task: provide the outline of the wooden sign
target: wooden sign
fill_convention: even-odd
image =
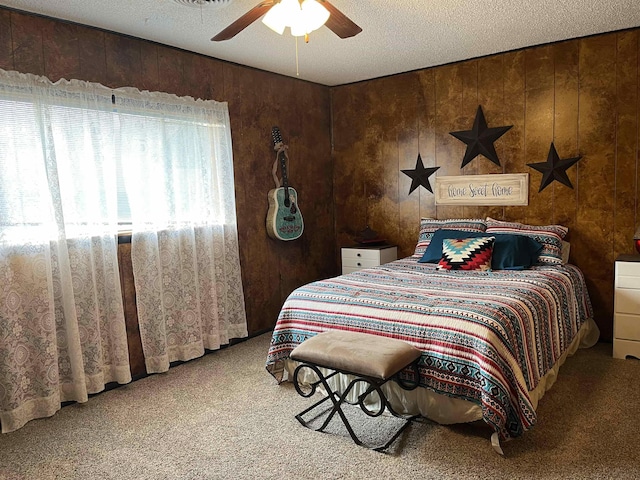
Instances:
[[[435,205],[475,205],[482,206],[505,205],[528,205],[528,185],[529,174],[499,174],[435,177]]]

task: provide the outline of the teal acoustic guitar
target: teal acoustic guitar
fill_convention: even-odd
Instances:
[[[298,204],[298,198],[296,190],[288,185],[287,168],[287,147],[282,140],[279,128],[274,126],[272,129],[272,135],[274,144],[274,148],[277,152],[277,162],[279,162],[282,174],[282,186],[278,186],[270,191],[268,195],[269,207],[266,222],[267,233],[272,238],[285,241],[294,240],[298,238],[302,235],[304,228],[304,222]]]

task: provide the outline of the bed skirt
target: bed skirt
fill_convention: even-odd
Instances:
[[[402,389],[396,382],[387,382],[382,388],[392,406],[398,413],[413,415],[418,414],[440,424],[450,424],[474,422],[483,419],[480,405],[462,399],[450,397],[432,391],[426,388],[419,388],[409,391]],[[555,364],[540,380],[536,388],[529,392],[532,405],[536,409],[540,400],[556,381],[560,367],[564,364],[567,357],[572,355],[580,348],[590,348],[597,343],[600,333],[598,328],[593,319],[588,319],[582,326],[571,344]],[[348,375],[340,374],[332,377],[329,382],[330,386],[335,390],[343,391],[354,377]],[[298,363],[290,359],[285,359],[283,380],[293,379],[293,372]],[[304,368],[300,373],[299,378],[301,384],[315,382],[315,374]],[[365,386],[361,384],[361,389],[353,388],[349,396],[348,401],[357,401],[357,397],[363,392]],[[375,395],[371,395],[365,403],[376,409],[378,403]],[[321,388],[317,388],[324,394]]]

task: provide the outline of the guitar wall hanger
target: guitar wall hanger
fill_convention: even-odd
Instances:
[[[273,126],[272,131],[272,136],[276,158],[273,165],[272,173],[276,187],[268,192],[269,207],[266,220],[267,233],[271,238],[284,241],[295,240],[302,235],[304,228],[304,222],[298,204],[298,196],[296,190],[289,185],[287,173],[288,153],[288,146],[284,144],[278,126]],[[280,165],[282,176],[282,184],[277,176],[277,169]]]

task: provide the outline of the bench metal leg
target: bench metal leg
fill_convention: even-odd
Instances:
[[[410,416],[401,415],[394,411],[380,387],[387,381],[373,378],[359,376],[350,382],[343,393],[331,390],[327,380],[338,373],[354,374],[350,372],[340,372],[334,371],[325,377],[316,364],[302,363],[295,368],[293,379],[296,390],[301,396],[308,398],[314,395],[318,386],[322,384],[328,395],[301,412],[295,417],[302,425],[313,430],[323,432],[337,412],[354,442],[359,445],[378,451],[386,450],[401,434],[418,415]],[[369,416],[376,417],[382,414],[386,409],[393,415],[404,420],[403,424],[385,444],[376,446],[367,445],[359,439],[355,433],[342,409],[343,403],[348,403],[347,398],[352,389],[360,382],[364,383],[368,386],[363,394],[358,397],[358,403],[361,409]],[[329,400],[332,402],[333,406],[320,427],[314,428],[303,417]],[[310,384],[308,392],[303,391],[298,379],[299,373],[304,368],[309,368],[317,375],[318,381]],[[373,411],[369,410],[364,403],[367,397],[375,391],[380,399],[380,409]],[[406,386],[401,384],[403,388],[414,389],[418,384]]]

